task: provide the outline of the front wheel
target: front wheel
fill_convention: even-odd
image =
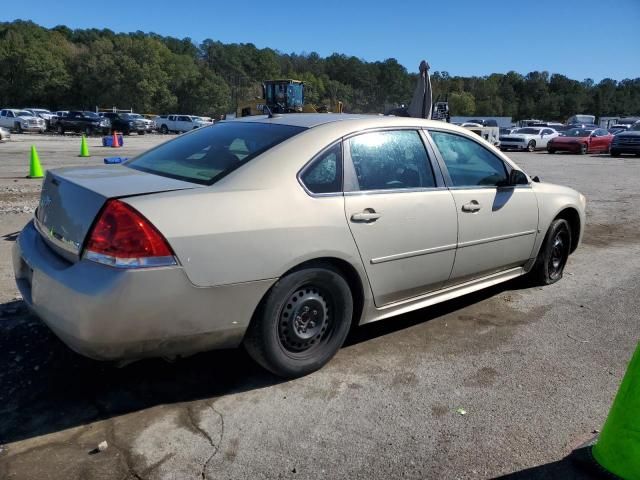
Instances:
[[[571,245],[572,237],[571,229],[568,222],[563,219],[556,219],[551,223],[541,247],[537,258],[533,268],[530,273],[531,278],[538,284],[543,285],[553,284],[562,278],[565,265],[568,259]]]
[[[551,148],[548,148],[547,150],[549,154],[554,154],[556,152],[555,149]]]
[[[62,125],[58,125],[57,128],[57,133],[61,135],[64,135],[64,129]]]
[[[15,129],[16,133],[20,134],[24,132],[23,131],[22,127],[20,123],[16,123],[15,125]]]
[[[168,127],[166,125],[162,125],[160,129],[160,132],[163,134],[167,134],[168,132]]]
[[[527,150],[530,152],[534,152],[536,148],[536,142],[533,140],[532,140],[528,143],[527,148]]]
[[[248,329],[244,342],[245,348],[254,360],[266,369],[279,376],[287,378],[299,377],[320,369],[333,357],[342,345],[349,331],[353,312],[353,300],[349,286],[341,274],[329,266],[318,266],[295,271],[280,279],[271,289],[256,312]]]
[[[584,155],[588,153],[588,145],[586,144],[582,144],[580,147],[580,154]]]

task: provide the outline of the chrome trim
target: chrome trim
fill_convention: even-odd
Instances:
[[[141,257],[125,258],[116,257],[91,251],[92,250],[87,250],[83,256],[84,259],[112,267],[119,268],[147,268],[156,267],[177,266],[176,256]]]
[[[376,264],[383,263],[396,260],[409,258],[419,256],[446,251],[452,250],[456,248],[456,244],[452,244],[432,248],[409,252],[397,254],[381,257],[371,259],[370,262],[372,264]]]
[[[494,242],[517,237],[521,236],[525,236],[535,234],[538,230],[532,230],[528,231],[520,232],[509,234],[503,235],[465,242],[458,243],[458,248],[463,248],[477,245],[481,244]]]
[[[417,188],[403,188],[385,189],[367,190],[363,190],[345,191],[344,196],[371,195],[383,194],[404,193],[418,193],[422,192],[424,193],[441,191],[445,191],[449,190],[445,187],[419,187]]]
[[[80,252],[80,244],[71,240],[66,239],[52,229],[49,229],[34,215],[34,225],[39,234],[55,246],[67,252],[77,256]]]

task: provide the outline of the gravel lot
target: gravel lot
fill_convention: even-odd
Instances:
[[[516,162],[545,181],[566,184],[583,192],[588,198],[588,223],[583,245],[570,259],[563,281],[547,288],[529,288],[519,280],[448,303],[358,329],[333,361],[321,371],[298,380],[283,382],[256,367],[241,350],[206,353],[170,364],[160,360],[143,361],[119,369],[74,355],[25,309],[13,282],[10,252],[18,231],[29,219],[38,201],[40,181],[26,179],[30,144],[36,144],[44,167],[99,164],[106,155],[131,156],[171,137],[155,135],[125,137],[125,147],[119,150],[99,147],[99,139],[89,139],[91,158],[79,158],[80,138],[24,134],[0,147],[0,479],[37,479],[364,478],[488,478],[509,474],[511,478],[582,478],[564,458],[600,429],[640,334],[638,282],[640,275],[640,158],[512,153]],[[103,452],[95,448],[104,440],[108,446]]]

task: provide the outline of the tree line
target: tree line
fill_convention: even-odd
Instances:
[[[343,102],[345,111],[356,113],[382,113],[386,107],[406,104],[410,101],[417,77],[394,59],[372,62],[337,53],[323,58],[316,53],[283,53],[270,48],[258,48],[252,44],[225,44],[208,38],[198,46],[189,38],[181,39],[143,32],[117,33],[107,29],[71,29],[63,25],[48,29],[27,21],[0,23],[0,107],[46,107],[53,109],[131,108],[140,113],[166,113],[177,112],[204,115],[218,115],[233,111],[238,103],[261,95],[261,82],[266,79],[293,78],[305,81],[307,103],[332,107],[338,100]],[[617,80],[606,78],[597,83],[590,79],[580,81],[544,71],[535,71],[524,75],[514,72],[477,77],[452,76],[445,71],[433,71],[432,78],[434,97],[448,97],[452,116],[510,116],[515,119],[538,118],[563,121],[574,113],[589,113],[599,116],[631,115],[640,113],[640,78]]]

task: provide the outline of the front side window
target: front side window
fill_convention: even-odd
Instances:
[[[302,173],[300,176],[300,180],[309,191],[316,194],[337,193],[342,192],[342,144],[339,142],[334,145],[321,152]]]
[[[435,131],[430,133],[443,159],[454,187],[497,186],[507,184],[507,173],[504,163],[495,155],[475,141],[459,135]]]
[[[302,127],[251,122],[221,122],[209,127],[194,130],[193,132],[168,142],[140,155],[126,163],[128,167],[154,174],[205,185],[210,185],[242,165],[274,146],[304,130]]]
[[[348,140],[350,154],[357,180],[357,186],[360,191],[421,188],[435,188],[435,178],[430,166],[425,148],[418,132],[411,130],[400,130],[398,131],[383,131],[361,134]]]

